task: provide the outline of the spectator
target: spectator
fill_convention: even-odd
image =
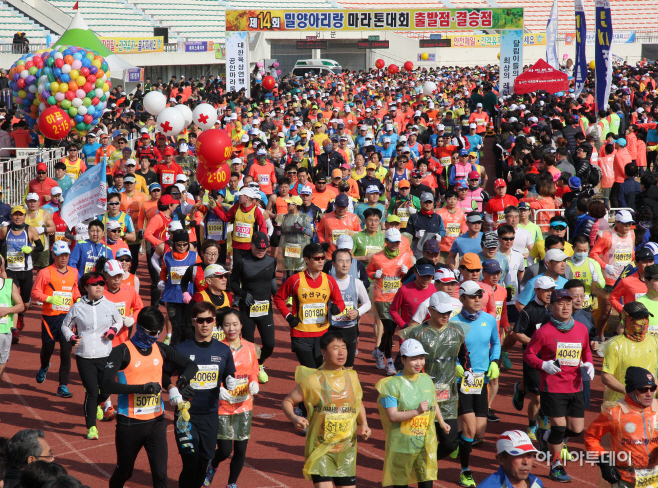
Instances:
[[[59,477],[67,474],[66,469],[60,464],[50,461],[38,460],[27,465],[22,472],[20,478],[20,488],[43,488],[46,484],[52,480],[55,480]]]
[[[7,465],[7,469],[4,480],[4,488],[14,488],[18,486],[21,478],[21,473],[29,464],[39,460],[54,461],[54,454],[45,438],[43,430],[25,429],[16,433],[9,441],[6,449]]]

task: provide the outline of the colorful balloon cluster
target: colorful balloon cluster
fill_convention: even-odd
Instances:
[[[56,46],[54,50],[42,50],[24,55],[12,66],[9,76],[14,101],[25,114],[25,119],[31,127],[35,125],[41,112],[50,107],[56,106],[66,111],[73,120],[72,129],[83,135],[97,125],[107,104],[107,94],[111,86],[109,68],[106,60],[96,52],[73,46]]]

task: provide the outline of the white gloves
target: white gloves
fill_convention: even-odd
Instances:
[[[409,208],[408,206],[408,211],[410,215],[412,215],[416,213],[417,213],[417,211],[415,207],[411,206]]]
[[[11,224],[10,223],[9,221],[5,221],[1,223],[2,227],[7,227]]]
[[[40,233],[38,234],[44,234],[46,230],[45,227],[41,226],[38,226],[34,228]]]
[[[151,258],[151,263],[159,275],[161,268],[159,260],[159,256],[154,252]]]
[[[614,266],[610,264],[606,264],[604,269],[606,270],[604,271],[610,275],[614,275],[615,271],[616,271]]]
[[[542,370],[546,372],[547,374],[552,375],[556,374],[562,371],[559,367],[555,365],[553,361],[543,361],[542,366]]]
[[[380,269],[376,271],[374,275],[374,278],[377,279],[381,278],[383,274],[383,270],[381,269]]]
[[[157,286],[158,290],[163,291],[164,291],[165,287],[165,281],[162,280],[158,282]]]
[[[441,240],[441,236],[438,234],[437,233],[434,237],[434,239],[438,242],[442,241]]]
[[[249,391],[251,395],[255,395],[259,393],[259,385],[257,381],[253,381],[249,383]]]
[[[223,401],[230,401],[231,397],[230,393],[223,387],[220,387],[219,398]]]
[[[479,143],[476,147],[479,151],[482,147],[481,143],[480,145]]]
[[[418,230],[417,232],[416,230],[415,237],[418,238],[423,238],[421,237],[425,234],[425,230]]]
[[[593,364],[588,362],[583,363],[582,360],[580,364],[581,367],[585,367],[588,375],[590,379],[590,381],[594,379],[595,374],[595,370]]]
[[[408,267],[404,265],[401,265],[401,272],[402,274],[406,274],[408,271]]]
[[[183,295],[183,300],[185,304],[187,304],[191,301],[192,297],[189,292],[184,292]]]
[[[131,327],[133,326],[135,321],[134,320],[133,318],[129,316],[130,317],[123,317],[123,325],[126,327]]]
[[[179,392],[179,391],[176,387],[172,387],[169,391],[169,401],[171,405],[175,407],[179,404],[183,402],[183,400],[182,396]]]
[[[225,383],[228,390],[232,391],[236,388],[237,384],[237,382],[230,374],[226,379]]]

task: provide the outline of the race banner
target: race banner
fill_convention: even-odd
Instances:
[[[61,217],[70,229],[79,223],[83,221],[105,213],[107,209],[107,196],[106,167],[105,158],[100,163],[88,168],[72,185],[65,193],[65,202],[62,206],[60,213]]]
[[[612,40],[611,44],[618,44],[635,43],[636,39],[636,31],[615,31],[612,36]],[[576,43],[576,32],[565,33],[565,45],[572,45]],[[592,46],[596,44],[596,33],[591,31],[586,34],[586,45]]]
[[[124,71],[124,82],[144,82],[144,68],[130,68],[125,70]]]
[[[547,39],[546,58],[549,65],[555,69],[559,69],[559,64],[557,50],[558,17],[558,0],[554,0],[549,19],[548,19],[546,31]]]
[[[597,110],[604,110],[607,108],[612,80],[612,66],[611,45],[613,37],[613,31],[610,4],[610,0],[595,0],[595,19],[596,24],[595,28],[596,36],[595,63],[595,86]]]
[[[512,94],[514,90],[514,82],[521,72],[523,56],[523,30],[518,29],[512,30],[503,30],[501,37],[500,66],[500,95],[506,96]]]
[[[326,31],[372,31],[400,30],[420,31],[427,30],[502,29],[523,29],[523,8],[490,8],[486,9],[472,8],[462,9],[427,9],[379,10],[375,9],[361,10],[247,10],[226,10],[226,31],[311,31],[315,32]]]
[[[500,48],[500,34],[482,35],[455,35],[449,34],[442,37],[445,38],[452,39],[452,48],[484,48],[488,47],[495,48]],[[524,46],[533,46],[546,45],[546,37],[545,33],[525,33],[523,37],[523,42]]]
[[[214,51],[214,41],[188,41],[184,43],[185,52],[206,52],[210,51],[210,52]]]
[[[584,88],[588,73],[585,39],[586,35],[586,21],[583,0],[575,0],[576,48],[574,72],[575,78],[575,82],[574,93],[577,98]]]
[[[245,96],[250,97],[250,79],[248,53],[249,49],[248,42],[248,32],[226,32],[226,84],[227,92],[237,92],[244,88],[245,90]]]
[[[145,53],[164,52],[164,39],[161,35],[157,37],[133,38],[100,38],[101,42],[113,53],[118,54],[134,54]]]

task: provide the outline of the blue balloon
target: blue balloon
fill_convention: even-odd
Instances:
[[[82,115],[76,115],[74,118],[75,122],[78,123],[83,122],[84,118]]]
[[[54,68],[53,71],[54,76],[57,78],[59,78],[62,74],[62,72],[60,68]]]
[[[71,81],[70,75],[67,73],[62,73],[60,77],[61,81],[67,83]]]
[[[99,119],[98,118],[94,118],[92,122],[92,125],[95,126],[99,123]]]
[[[23,100],[23,104],[25,107],[29,107],[32,103],[32,101],[26,98],[26,99]]]
[[[47,66],[43,68],[43,74],[47,75],[51,73],[52,73],[52,69],[49,67]]]
[[[62,53],[63,57],[67,57],[65,56],[70,55],[73,53],[69,50],[71,49],[66,48],[68,49],[65,49]]]
[[[87,114],[92,116],[96,113],[95,112],[94,106],[90,105],[91,106],[87,107]]]
[[[85,67],[89,68],[91,65],[91,60],[90,60],[87,58],[83,58],[82,61],[82,66]],[[97,71],[97,68],[96,69]]]
[[[79,49],[79,51],[78,51],[83,57],[86,56],[87,52],[85,49]]]
[[[82,59],[82,55],[78,52],[76,52],[73,54],[73,58],[76,60],[80,60]]]

